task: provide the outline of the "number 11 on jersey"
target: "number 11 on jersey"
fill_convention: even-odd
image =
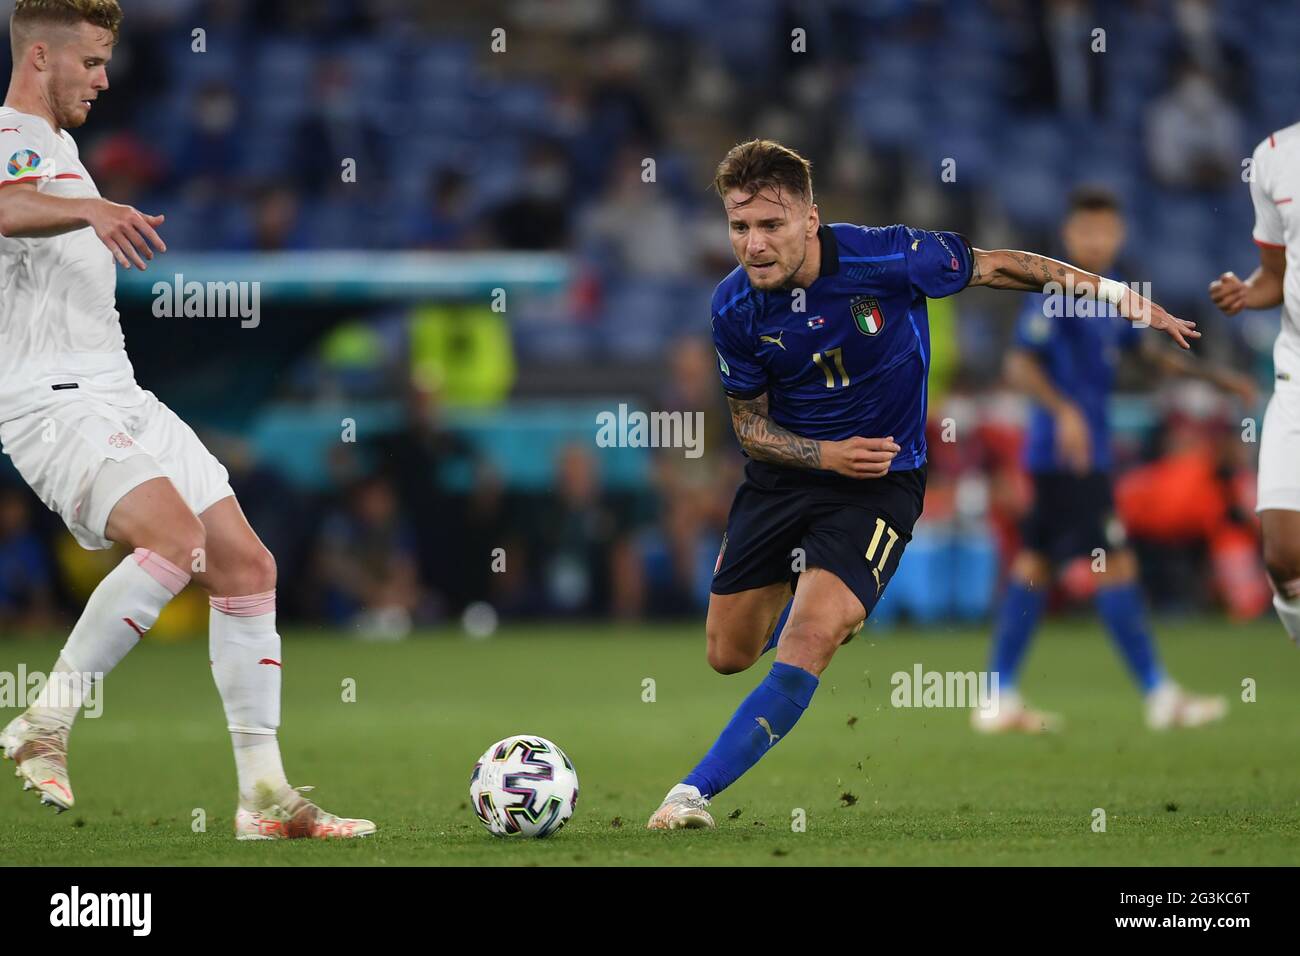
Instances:
[[[842,348],[828,349],[824,354],[820,352],[814,352],[811,359],[822,371],[826,378],[826,388],[832,388],[836,387],[833,370],[827,360],[834,362],[834,369],[838,371],[841,381],[841,387],[849,385],[850,379],[843,363],[842,354]]]

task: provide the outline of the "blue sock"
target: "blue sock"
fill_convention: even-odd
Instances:
[[[682,782],[698,788],[705,797],[712,798],[750,769],[777,741],[788,734],[808,705],[819,683],[818,677],[800,668],[775,661],[769,673],[755,690],[744,700],[707,754]]]
[[[1146,624],[1142,598],[1137,583],[1131,583],[1099,589],[1096,598],[1096,603],[1102,617],[1132,674],[1144,693],[1149,692],[1164,678],[1153,640]]]
[[[793,603],[793,598],[787,604],[778,619],[772,634],[765,645],[761,653],[764,654],[773,649],[777,646],[782,631],[789,617]]]
[[[1046,592],[1045,588],[1031,589],[1021,582],[1011,581],[1004,596],[995,633],[990,665],[990,670],[998,674],[999,689],[1003,691],[1014,689],[1017,683],[1019,670],[1046,603]]]

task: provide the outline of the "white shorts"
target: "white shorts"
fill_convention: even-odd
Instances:
[[[146,389],[136,393],[144,398],[135,404],[122,405],[78,394],[77,389],[55,392],[51,400],[27,415],[0,423],[0,447],[42,502],[61,517],[82,548],[99,551],[113,546],[104,534],[112,508],[131,490],[148,479],[168,477],[192,512],[199,514],[218,501],[233,494],[226,468],[206,449],[190,427]]]
[[[1278,380],[1273,395],[1268,403],[1261,432],[1258,477],[1257,512],[1271,509],[1300,511],[1300,382]]]

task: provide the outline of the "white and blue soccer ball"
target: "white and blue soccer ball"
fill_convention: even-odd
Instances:
[[[494,743],[476,763],[470,781],[471,804],[478,819],[493,834],[499,836],[517,835],[540,838],[550,836],[564,826],[575,810],[579,791],[577,774],[572,761],[555,743],[537,735],[515,735]]]

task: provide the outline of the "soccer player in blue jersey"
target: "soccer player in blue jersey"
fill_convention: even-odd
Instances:
[[[748,770],[796,725],[837,648],[861,626],[890,580],[921,511],[926,472],[925,417],[929,345],[926,298],[951,295],[971,285],[1037,292],[1054,282],[1118,304],[1122,315],[1168,333],[1184,348],[1199,332],[1134,291],[1079,268],[1029,252],[974,250],[961,235],[910,228],[822,224],[806,159],[776,142],[757,140],[735,146],[720,163],[715,180],[739,267],[718,285],[712,301],[712,332],[737,437],[749,461],[731,510],[716,567],[706,625],[708,661],[721,674],[737,673],[753,665],[767,648],[777,645],[776,661],[760,685],[746,698],[705,757],[666,797],[647,825],[652,829],[713,826],[707,803]]]
[[[1202,378],[1254,405],[1255,388],[1249,377],[1189,358],[1142,336],[1107,303],[1061,315],[1048,296],[1028,295],[1005,366],[1009,380],[1032,400],[1024,461],[1033,481],[1035,498],[1023,526],[1021,550],[1014,559],[995,632],[990,671],[999,674],[999,707],[972,711],[972,726],[984,732],[1018,731],[1035,733],[1058,728],[1058,718],[1026,708],[1017,688],[1020,668],[1045,606],[1053,568],[1080,555],[1092,559],[1099,574],[1096,607],[1145,700],[1147,722],[1153,729],[1199,726],[1225,716],[1227,702],[1221,697],[1200,697],[1184,691],[1164,673],[1143,610],[1136,560],[1113,509],[1110,471],[1112,464],[1108,407],[1120,354],[1143,344],[1142,357],[1166,372]],[[1103,276],[1112,269],[1124,240],[1125,227],[1117,199],[1105,190],[1086,188],[1073,193],[1061,236],[1069,260]]]

